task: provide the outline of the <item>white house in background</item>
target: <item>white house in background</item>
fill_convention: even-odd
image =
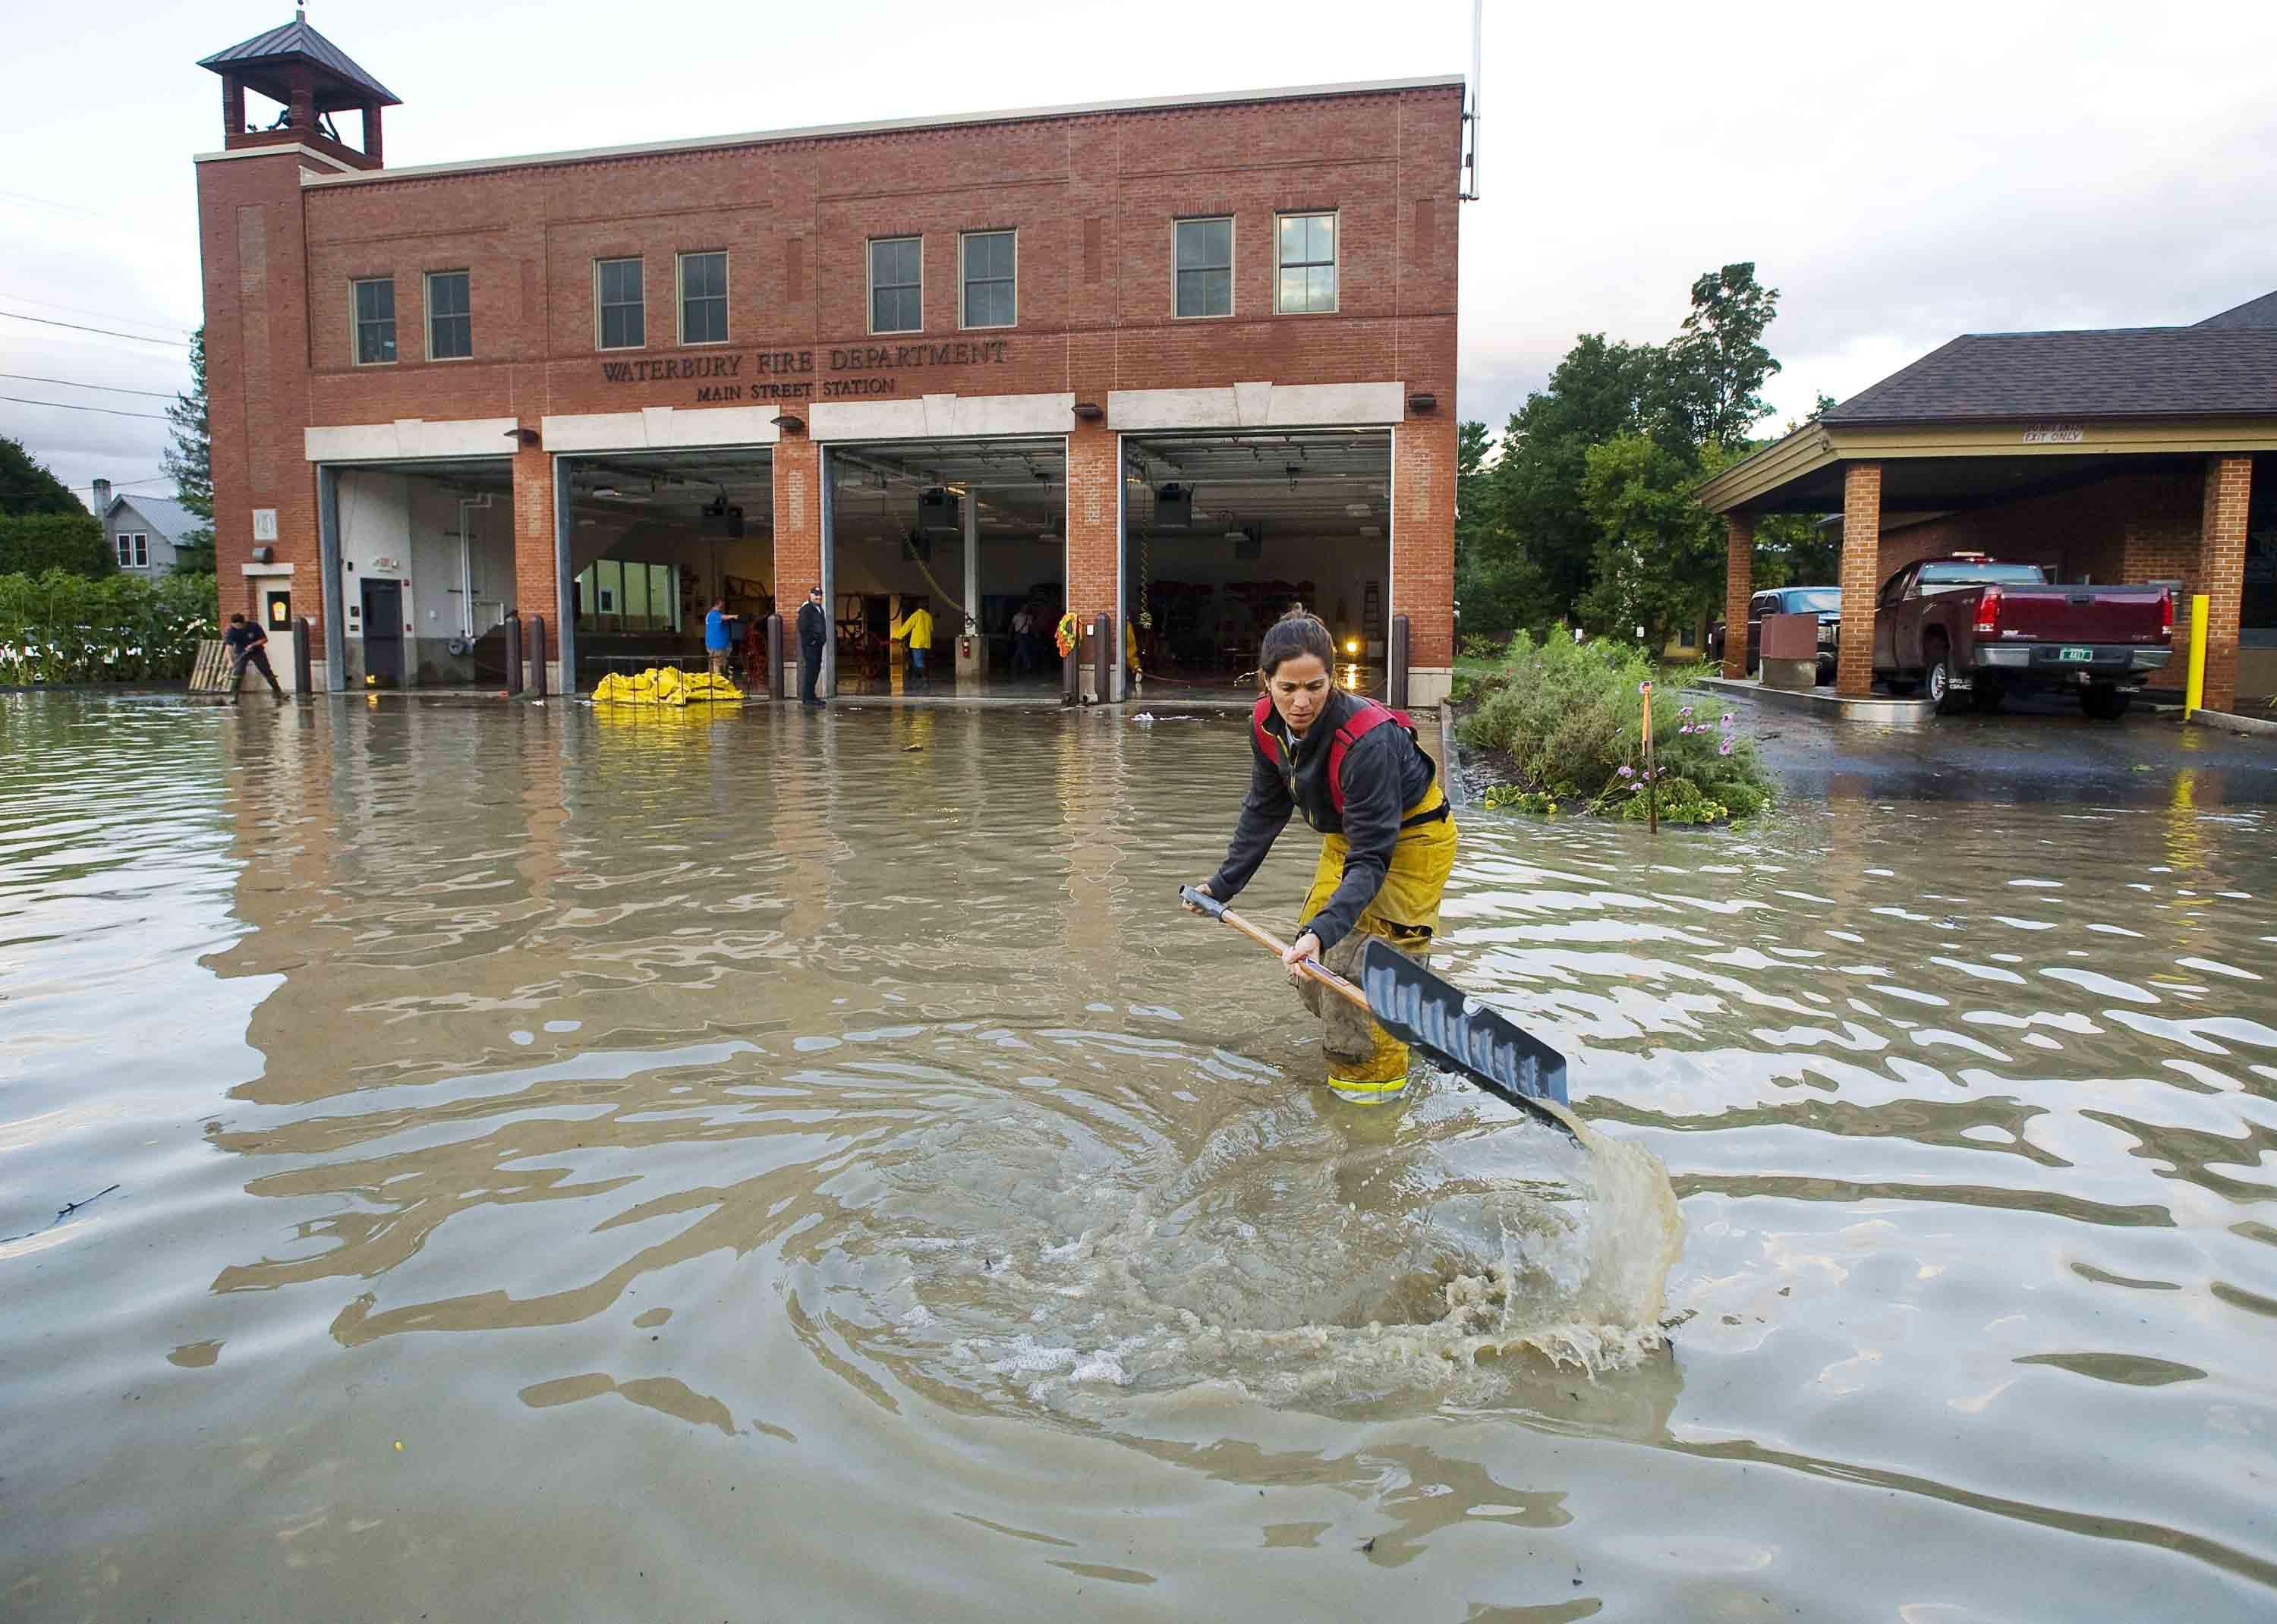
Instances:
[[[113,495],[110,481],[93,481],[95,511],[103,525],[106,543],[120,570],[154,579],[171,573],[175,566],[178,542],[209,523],[171,498],[144,496]]]

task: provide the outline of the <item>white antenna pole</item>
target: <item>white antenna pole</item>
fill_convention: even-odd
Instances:
[[[1469,92],[1470,104],[1466,118],[1468,128],[1467,184],[1458,194],[1459,201],[1476,201],[1480,198],[1479,163],[1482,20],[1483,0],[1474,0],[1474,59]]]

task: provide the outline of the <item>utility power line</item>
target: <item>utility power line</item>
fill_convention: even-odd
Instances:
[[[19,381],[26,381],[99,391],[143,396],[171,400],[183,391],[153,391],[28,375],[19,375],[0,372],[0,377]]]
[[[86,412],[161,421],[170,421],[166,414],[130,412],[96,406],[74,405],[10,396],[0,395],[0,401],[27,404],[60,409]]]
[[[111,336],[174,348],[187,348],[187,339],[168,339],[34,316],[9,311],[0,311],[0,316],[46,325]]]
[[[0,298],[45,307],[58,309],[123,322],[130,325],[156,328],[169,334],[188,335],[193,330],[172,322],[162,323],[122,315],[116,312],[70,305],[12,292],[0,292]]]

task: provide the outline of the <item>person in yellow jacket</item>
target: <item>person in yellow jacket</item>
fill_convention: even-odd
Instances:
[[[907,639],[908,672],[912,680],[928,687],[927,661],[933,637],[933,618],[922,598],[918,598],[907,614],[890,627],[890,636],[896,640]]]
[[[1286,964],[1306,1006],[1322,1018],[1329,1086],[1342,1098],[1379,1104],[1399,1097],[1408,1081],[1408,1049],[1367,1017],[1302,974],[1298,961],[1311,958],[1352,980],[1366,938],[1377,936],[1418,961],[1427,961],[1457,849],[1457,834],[1435,763],[1421,749],[1405,715],[1334,687],[1335,644],[1323,623],[1299,609],[1270,627],[1259,658],[1267,692],[1253,711],[1253,779],[1223,864],[1199,890],[1230,901],[1253,877],[1293,810],[1325,836]]]
[[[1126,666],[1129,680],[1133,684],[1142,683],[1144,676],[1135,621],[1126,618],[1125,635]]]

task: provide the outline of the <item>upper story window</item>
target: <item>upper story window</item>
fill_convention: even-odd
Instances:
[[[120,533],[117,537],[118,563],[122,567],[147,567],[148,561],[147,533]]]
[[[1174,315],[1178,317],[1226,316],[1232,314],[1232,259],[1233,220],[1230,217],[1177,220],[1175,224],[1175,278]]]
[[[685,345],[725,343],[728,338],[727,294],[727,254],[721,251],[682,254],[679,256],[681,342]]]
[[[968,232],[962,238],[963,277],[962,325],[968,328],[1012,326],[1017,319],[1017,247],[1015,231]]]
[[[358,365],[393,363],[397,359],[394,286],[392,277],[353,281],[354,356]]]
[[[426,296],[429,360],[467,359],[472,355],[468,271],[460,270],[426,273]]]
[[[1337,216],[1334,212],[1282,216],[1277,221],[1277,309],[1283,314],[1334,312],[1337,307]]]
[[[868,245],[872,332],[917,332],[922,329],[922,238],[916,237],[874,239]]]
[[[643,347],[645,344],[643,261],[638,257],[596,261],[598,345],[603,349]]]

